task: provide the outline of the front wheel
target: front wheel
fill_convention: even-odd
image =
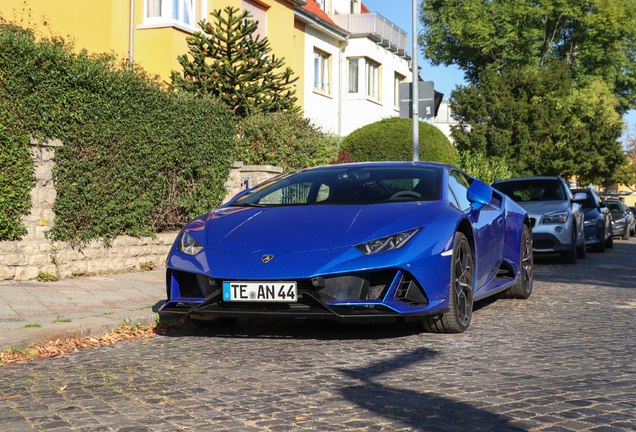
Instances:
[[[563,252],[561,255],[561,262],[571,264],[576,264],[577,260],[577,247],[576,240],[577,238],[576,227],[574,224],[571,229],[572,229],[570,248],[567,252]]]
[[[605,236],[606,234],[605,227],[603,227],[602,234],[600,238],[600,242],[594,245],[594,250],[599,253],[604,253],[606,250],[606,243]]]
[[[450,274],[449,311],[443,314],[424,318],[422,324],[425,330],[429,332],[442,333],[463,333],[468,327],[472,318],[473,305],[475,270],[474,255],[473,257],[472,248],[468,240],[464,234],[460,232],[455,233]]]
[[[614,228],[610,227],[610,235],[606,242],[605,243],[605,247],[608,249],[612,249],[613,247],[613,229]]]
[[[533,284],[533,251],[530,230],[527,225],[524,225],[522,235],[520,257],[520,272],[516,283],[509,289],[499,294],[499,297],[504,298],[525,299],[529,298],[532,292]]]

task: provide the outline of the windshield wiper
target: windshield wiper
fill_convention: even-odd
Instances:
[[[266,207],[266,205],[265,204],[261,204],[245,202],[235,202],[228,205],[230,206],[249,207]]]

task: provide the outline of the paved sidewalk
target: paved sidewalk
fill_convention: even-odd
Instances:
[[[62,338],[86,336],[100,336],[121,325],[123,321],[142,324],[156,321],[156,312],[166,298],[165,283],[165,268],[151,271],[63,279],[55,282],[45,282],[33,281],[0,283],[0,349],[15,348],[23,348],[33,344]],[[25,327],[30,323],[40,324],[40,327]]]

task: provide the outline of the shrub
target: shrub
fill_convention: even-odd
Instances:
[[[124,234],[140,236],[177,228],[193,217],[219,204],[225,194],[224,184],[235,148],[236,131],[231,112],[215,100],[183,94],[167,93],[159,82],[138,67],[130,70],[128,63],[107,55],[75,54],[69,44],[59,38],[36,38],[32,30],[0,22],[0,88],[21,116],[22,133],[40,139],[59,138],[65,145],[56,150],[54,176],[57,195],[53,210],[56,214],[54,225],[48,234],[55,240],[66,240],[74,244],[83,244],[92,239],[101,238],[108,242],[115,236]]]
[[[2,89],[0,77],[0,240],[17,240],[26,233],[26,228],[20,220],[21,216],[28,214],[31,204],[30,188],[34,184],[33,161],[28,150],[28,137],[18,128],[10,126],[7,120],[9,107],[4,103],[7,99]]]
[[[344,139],[343,149],[349,152],[355,162],[376,161],[412,161],[412,120],[393,117],[384,119],[355,130]],[[446,136],[437,128],[427,123],[419,122],[420,160],[440,162],[452,164],[457,164],[457,152]]]
[[[236,159],[252,165],[272,165],[281,166],[286,171],[327,164],[336,157],[337,151],[330,143],[330,137],[323,133],[320,128],[309,120],[292,113],[271,113],[269,114],[257,114],[243,119],[239,125],[239,134]]]
[[[460,153],[459,158],[459,167],[472,176],[488,184],[492,184],[497,178],[502,180],[512,178],[513,174],[507,162],[505,157],[486,157],[483,153],[477,152],[467,152]]]

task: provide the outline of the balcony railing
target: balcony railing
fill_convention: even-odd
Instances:
[[[330,18],[339,26],[354,34],[368,34],[377,38],[379,43],[383,45],[388,49],[397,52],[401,55],[405,55],[407,51],[408,41],[408,34],[378,13],[366,13],[364,14],[347,14],[329,15]]]

